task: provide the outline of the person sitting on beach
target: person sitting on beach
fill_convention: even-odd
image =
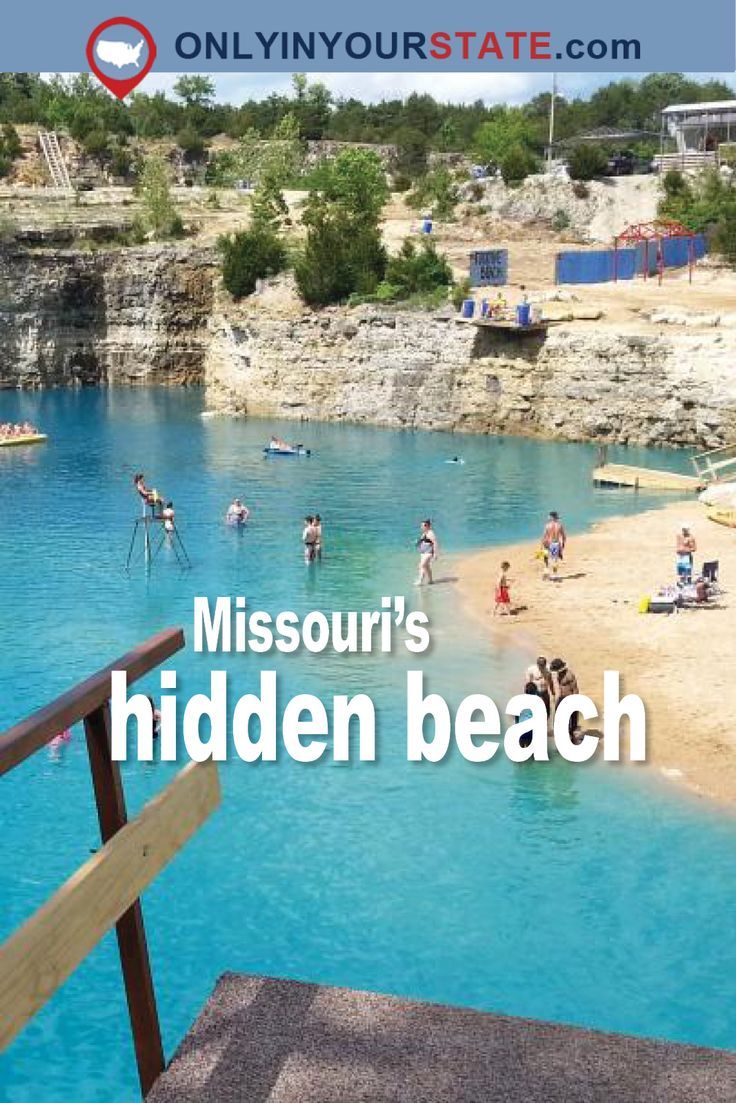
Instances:
[[[432,564],[438,554],[437,540],[433,530],[431,520],[428,518],[422,522],[420,534],[416,544],[420,555],[418,576],[415,585],[421,585],[425,582],[433,585]]]
[[[247,521],[250,515],[248,507],[239,499],[235,498],[228,508],[226,514],[226,522],[232,525],[236,524],[241,525]]]
[[[574,674],[568,667],[565,661],[560,658],[554,658],[548,667],[554,678],[554,691],[555,709],[560,703],[565,698],[579,693],[577,680]],[[580,742],[576,734],[579,727],[579,716],[578,712],[573,712],[570,717],[568,725],[568,733],[572,742]]]
[[[495,587],[493,615],[511,615],[510,587],[510,581],[507,573],[510,568],[510,563],[507,561],[503,561],[500,566],[500,570]]]
[[[694,556],[697,546],[695,539],[687,525],[683,525],[677,535],[676,544],[676,566],[678,581],[684,584],[689,584],[692,580]]]
[[[551,576],[556,578],[560,562],[563,560],[563,555],[566,543],[566,532],[557,512],[550,511],[548,520],[544,529],[541,542],[543,551],[543,559],[544,565],[543,578],[548,580]]]
[[[304,547],[304,553],[305,563],[313,562],[316,556],[317,531],[315,524],[314,517],[308,514],[305,518],[305,525],[303,530],[302,539]]]

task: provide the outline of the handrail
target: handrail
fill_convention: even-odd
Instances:
[[[111,671],[126,671],[129,685],[155,668],[185,645],[182,628],[169,628],[153,636],[35,713],[0,734],[0,776],[12,769],[50,741],[56,735],[80,721],[100,707],[111,697]]]
[[[0,955],[0,1011],[14,1006],[13,1021],[6,1024],[5,1042],[44,1001],[62,981],[88,951],[101,926],[115,924],[141,1091],[144,1098],[166,1066],[139,893],[148,882],[145,869],[165,862],[220,801],[215,763],[198,763],[196,770],[187,768],[129,825],[119,763],[112,759],[110,720],[111,675],[114,670],[125,670],[129,683],[143,676],[184,646],[183,629],[172,627],[153,636],[0,736],[0,776],[15,767],[70,725],[83,721],[103,849],[97,862],[88,863],[2,947]],[[112,876],[114,891],[104,894],[105,878],[116,860],[121,866]],[[138,843],[147,823],[153,836]],[[53,934],[57,921],[61,922],[61,936],[54,942]],[[120,884],[124,865],[129,882]],[[73,948],[69,938],[73,927],[76,941]],[[38,954],[49,957],[39,964]]]

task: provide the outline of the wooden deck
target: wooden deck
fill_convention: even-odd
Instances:
[[[224,974],[170,1065],[147,1097],[147,1103],[707,1103],[732,1103],[736,1096],[736,1054],[395,998],[347,989],[236,974]]]
[[[471,318],[465,318],[458,316],[455,320],[460,324],[468,324],[480,328],[490,329],[495,331],[520,334],[546,333],[550,325],[556,324],[549,320],[521,325],[511,320],[502,320],[485,317],[475,316]]]
[[[638,490],[651,490],[685,492],[696,492],[703,489],[706,484],[702,478],[673,472],[618,464],[606,464],[593,470],[593,480],[595,485],[605,487],[626,487]]]

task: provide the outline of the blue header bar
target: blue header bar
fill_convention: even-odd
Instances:
[[[606,5],[579,0],[529,0],[524,4],[451,5],[434,0],[375,1],[368,6],[321,0],[306,5],[300,0],[284,0],[278,5],[252,5],[223,1],[144,4],[137,0],[101,7],[98,0],[75,0],[74,5],[45,0],[42,4],[13,4],[5,11],[0,49],[1,68],[7,71],[84,71],[89,68],[86,50],[91,33],[102,23],[120,16],[144,24],[156,44],[156,72],[288,72],[292,71],[445,72],[648,72],[653,71],[728,72],[736,67],[735,0],[699,0],[697,6],[677,0],[622,0]]]

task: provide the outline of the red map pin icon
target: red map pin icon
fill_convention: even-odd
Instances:
[[[145,77],[153,66],[157,52],[154,40],[147,28],[138,21],[125,17],[116,17],[103,22],[94,29],[89,38],[86,49],[86,55],[90,69],[105,87],[122,101]],[[132,43],[115,36],[114,28],[132,28],[140,37],[137,42]],[[117,77],[101,69],[98,59],[112,68],[129,71],[135,66],[133,75]],[[145,61],[140,61],[145,45],[146,51]]]

